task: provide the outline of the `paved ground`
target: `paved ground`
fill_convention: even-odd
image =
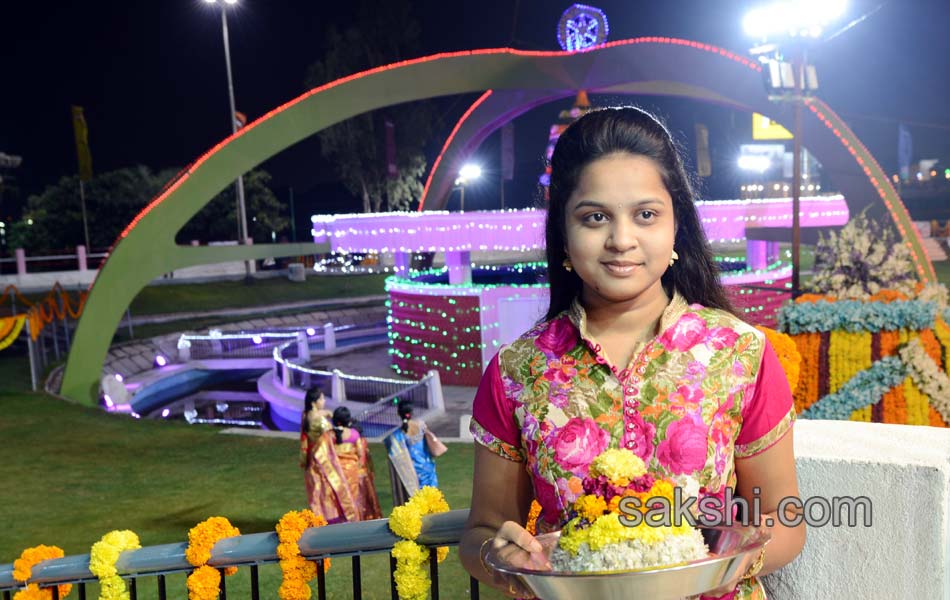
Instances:
[[[402,379],[389,367],[390,361],[387,344],[372,348],[368,348],[324,358],[319,361],[322,369],[324,364],[328,369],[337,368],[348,374]],[[426,420],[428,426],[441,438],[453,439],[465,436],[466,432],[460,431],[460,419],[471,414],[471,408],[476,388],[463,386],[451,386],[443,384],[442,389],[445,408],[445,414]]]

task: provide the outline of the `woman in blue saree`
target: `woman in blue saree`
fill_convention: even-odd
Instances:
[[[394,485],[394,493],[394,501],[397,505],[407,500],[421,487],[426,486],[438,487],[438,480],[435,467],[435,462],[427,442],[427,427],[424,421],[412,419],[413,409],[411,401],[403,399],[397,406],[397,411],[402,423],[401,427],[385,439],[391,467],[391,476],[395,474],[394,483],[398,477],[401,486]]]

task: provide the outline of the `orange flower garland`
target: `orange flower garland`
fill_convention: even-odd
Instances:
[[[907,409],[903,391],[903,384],[893,388],[882,397],[883,423],[903,424],[907,423]],[[893,330],[885,330],[880,332],[880,357],[897,355],[900,340],[900,332]]]
[[[314,514],[309,508],[301,511],[290,511],[281,517],[276,527],[279,543],[277,547],[277,554],[283,577],[278,593],[281,600],[308,600],[311,596],[311,590],[308,584],[317,574],[316,562],[308,560],[301,556],[299,548],[299,540],[306,528],[326,526],[327,522],[324,517]],[[324,559],[324,569],[330,569],[330,559]]]
[[[819,294],[807,293],[798,297],[795,301],[797,303],[815,303],[823,301],[828,302],[835,302],[836,298],[831,296],[827,296]]]
[[[537,534],[537,521],[540,515],[542,508],[537,500],[532,500],[532,502],[526,524],[525,528],[530,534],[535,535]]]
[[[822,334],[815,332],[798,334],[793,338],[802,360],[799,376],[798,386],[793,390],[796,410],[800,413],[807,409],[818,400],[819,374],[819,366]]]
[[[65,555],[63,550],[55,546],[39,545],[24,550],[18,559],[14,561],[13,577],[16,581],[25,582],[31,577],[33,567],[42,562],[50,559],[63,558]],[[36,583],[32,583],[14,595],[14,600],[51,600],[53,596],[51,588],[41,589]],[[72,586],[68,584],[58,586],[58,594],[61,599],[69,594]]]
[[[764,333],[774,350],[780,362],[788,380],[791,391],[794,392],[798,385],[802,360],[802,355],[800,354],[795,342],[790,336],[775,330],[762,326],[756,326],[756,328]]]
[[[187,577],[187,587],[189,591],[189,600],[215,600],[220,592],[220,574],[218,570],[206,564],[211,557],[212,548],[219,540],[240,535],[240,531],[235,527],[225,517],[211,517],[192,528],[188,533],[189,545],[185,554],[187,561],[197,568]],[[237,572],[237,567],[229,567],[225,569],[225,575],[232,575]]]

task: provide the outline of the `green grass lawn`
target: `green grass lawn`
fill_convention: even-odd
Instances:
[[[221,435],[216,428],[174,422],[136,420],[22,391],[29,386],[25,358],[0,355],[0,460],[4,490],[0,513],[5,530],[0,539],[0,565],[12,562],[24,548],[41,543],[59,545],[68,555],[85,553],[101,535],[113,529],[131,529],[139,535],[143,546],[186,541],[188,528],[209,516],[224,515],[244,533],[270,531],[285,511],[306,507],[302,470],[297,465],[297,443],[293,440]],[[449,452],[439,459],[438,468],[443,491],[452,509],[470,506],[473,445],[451,443]],[[365,599],[389,598],[388,557],[384,554],[364,557],[362,568]],[[466,598],[469,580],[454,549],[440,568],[440,590],[445,598]],[[350,559],[336,559],[327,579],[329,598],[351,598]],[[380,500],[386,515],[392,505],[384,448],[376,443],[372,448]],[[275,598],[280,576],[278,567],[271,565],[261,568],[262,598]],[[236,598],[249,598],[249,569],[244,569],[227,581],[229,595]],[[172,576],[168,580],[170,598],[185,597],[184,576]],[[154,580],[145,579],[139,585],[139,598],[157,597]],[[96,598],[97,591],[93,585],[86,592]],[[488,598],[501,598],[484,589]],[[79,598],[77,589],[68,597]]]
[[[242,281],[229,281],[202,283],[154,285],[144,288],[135,298],[130,307],[132,315],[143,315],[197,311],[228,308],[240,308],[310,300],[330,299],[384,294],[384,281],[387,275],[322,276],[309,273],[306,282],[292,282],[284,277],[278,277],[254,280],[253,284],[247,284]]]

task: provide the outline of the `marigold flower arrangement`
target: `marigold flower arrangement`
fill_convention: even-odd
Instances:
[[[134,532],[127,530],[114,530],[104,535],[90,550],[89,570],[99,579],[100,587],[100,600],[128,600],[130,595],[123,579],[117,575],[116,563],[122,552],[142,548],[139,539]]]
[[[31,576],[33,567],[41,562],[52,559],[65,557],[64,551],[56,546],[39,545],[24,550],[18,559],[14,560],[13,578],[20,582],[27,582]],[[14,600],[51,600],[53,596],[51,588],[41,589],[36,583],[31,583],[14,595]],[[67,584],[58,586],[58,596],[63,599],[68,594],[72,586]]]
[[[894,232],[860,214],[838,233],[822,239],[816,249],[815,275],[806,287],[810,292],[783,306],[779,314],[779,328],[791,335],[801,357],[798,386],[793,388],[796,409],[802,417],[950,427],[950,293],[943,285],[918,281],[907,247]]]
[[[327,522],[324,517],[315,514],[309,509],[299,511],[290,511],[281,517],[276,527],[279,543],[277,547],[277,554],[283,577],[278,593],[281,600],[308,600],[311,596],[311,590],[308,584],[317,574],[316,562],[305,559],[300,553],[299,540],[305,530],[309,528],[326,526]],[[324,570],[330,569],[330,559],[324,559]]]
[[[526,530],[533,535],[537,535],[537,521],[540,515],[542,508],[536,499],[532,501],[525,527]]]
[[[222,539],[240,535],[239,529],[235,527],[224,517],[211,517],[193,527],[188,533],[189,545],[185,554],[187,561],[197,568],[187,577],[187,587],[189,591],[189,600],[215,600],[220,592],[220,574],[218,570],[206,564],[211,559],[211,551],[215,544]],[[232,575],[237,572],[237,567],[229,567],[225,569],[225,575]]]
[[[756,328],[764,333],[775,351],[788,381],[792,392],[794,392],[798,384],[802,357],[793,339],[788,335],[773,329],[762,326],[756,326]]]
[[[555,570],[571,572],[588,572],[670,567],[707,556],[708,550],[699,531],[686,522],[665,524],[654,521],[659,497],[667,500],[667,508],[673,504],[674,486],[668,480],[654,478],[637,455],[627,449],[608,449],[594,459],[583,482],[584,493],[572,504],[569,512],[571,518],[562,530],[557,545],[551,553],[550,561]],[[630,512],[622,508],[621,502],[633,505],[643,516],[638,525],[629,522]],[[635,498],[637,502],[623,502],[625,498]]]
[[[394,576],[398,595],[401,600],[426,600],[431,584],[425,565],[429,561],[430,553],[426,548],[414,541],[421,533],[423,516],[449,511],[449,507],[441,491],[431,486],[424,486],[407,503],[394,508],[389,518],[389,526],[395,535],[405,539],[394,545],[391,555],[398,561]],[[437,551],[437,560],[441,563],[448,554],[448,547],[439,547]]]

